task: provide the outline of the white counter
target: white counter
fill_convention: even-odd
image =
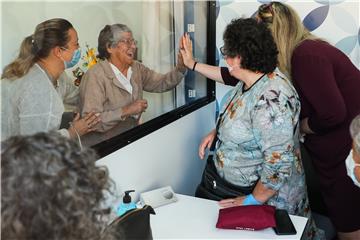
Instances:
[[[151,215],[151,224],[153,236],[154,239],[200,239],[255,239],[300,239],[303,231],[307,222],[307,218],[290,215],[290,217],[297,231],[297,235],[292,235],[282,236],[276,235],[272,228],[268,228],[263,230],[257,231],[236,230],[218,229],[215,227],[217,220],[219,207],[218,202],[184,195],[177,194],[178,201],[155,209],[156,215]]]

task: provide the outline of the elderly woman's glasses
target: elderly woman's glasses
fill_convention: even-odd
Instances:
[[[120,42],[125,43],[128,47],[132,46],[133,43],[135,46],[136,46],[138,42],[136,41],[138,40],[132,39],[123,39],[118,42]]]

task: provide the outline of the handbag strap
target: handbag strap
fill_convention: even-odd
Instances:
[[[240,89],[239,87],[235,93],[224,110],[219,116],[216,126],[216,134],[213,142],[212,143],[211,148],[210,146],[210,151],[214,151],[216,144],[219,139],[218,136],[218,132],[220,125],[224,120],[224,116],[229,107],[233,101],[234,99],[237,95]],[[253,85],[256,83],[266,75],[266,73],[265,72],[262,76],[257,79]],[[244,91],[243,87],[244,89],[245,84],[243,84],[241,89]]]

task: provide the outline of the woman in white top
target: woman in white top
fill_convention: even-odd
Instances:
[[[89,132],[93,131],[93,126],[99,122],[98,114],[91,112],[82,118],[77,114],[70,125],[69,129],[59,129],[64,108],[63,102],[61,97],[56,90],[63,83],[58,81],[65,68],[70,67],[77,63],[80,57],[80,52],[77,33],[70,22],[64,19],[51,19],[38,24],[33,35],[26,37],[22,43],[19,56],[13,62],[6,66],[1,77],[1,113],[2,117],[1,128],[1,141],[15,135],[24,135],[33,134],[37,132],[46,132],[52,130],[58,130],[61,134],[72,138],[79,137]]]

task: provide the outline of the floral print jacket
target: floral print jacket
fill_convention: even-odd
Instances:
[[[301,160],[299,141],[299,125],[300,103],[297,93],[290,82],[277,73],[272,73],[263,76],[248,89],[244,90],[244,84],[239,80],[223,110],[224,114],[218,119],[218,138],[214,162],[220,176],[232,183],[239,186],[247,186],[254,185],[259,181],[267,187],[276,191],[275,195],[268,200],[266,204],[275,206],[276,208],[285,209],[291,214],[302,216],[309,218],[309,223],[305,230],[304,239],[325,239],[324,232],[316,227],[311,215],[305,182],[305,176]]]
[[[268,204],[287,209],[292,214],[298,213],[299,209],[303,210],[307,201],[304,171],[301,162],[298,138],[298,128],[300,108],[299,98],[293,86],[285,79],[276,73],[271,73],[262,77],[247,90],[243,90],[243,84],[240,80],[230,97],[232,101],[225,106],[227,108],[219,121],[218,138],[215,162],[219,175],[234,184],[241,186],[249,186],[254,184],[259,180],[267,187],[278,192],[268,202]]]

